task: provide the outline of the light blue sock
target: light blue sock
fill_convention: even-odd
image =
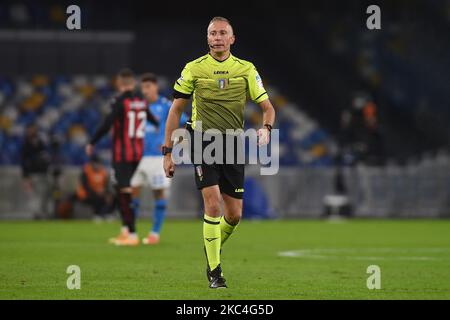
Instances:
[[[163,223],[166,211],[166,207],[167,203],[166,199],[159,199],[161,200],[156,200],[154,205],[153,226],[151,232],[159,234]]]

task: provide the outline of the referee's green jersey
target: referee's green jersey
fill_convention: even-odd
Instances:
[[[175,82],[174,89],[182,94],[193,95],[192,110],[192,126],[195,130],[197,126],[196,121],[202,121],[202,131],[210,129],[217,129],[224,134],[227,128],[235,130],[244,128],[244,109],[247,98],[248,97],[256,103],[259,103],[269,98],[264,88],[262,80],[253,64],[247,61],[239,59],[230,54],[228,58],[221,62],[215,59],[209,54],[207,54],[187,64],[183,70],[180,78]]]

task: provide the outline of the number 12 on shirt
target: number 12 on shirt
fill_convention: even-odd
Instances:
[[[146,111],[139,111],[137,112],[132,110],[127,112],[128,124],[128,134],[130,138],[144,138],[145,132],[146,117],[147,117]]]

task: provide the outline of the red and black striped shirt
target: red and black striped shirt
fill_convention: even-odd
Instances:
[[[127,91],[115,98],[111,105],[111,111],[97,130],[92,139],[91,144],[95,144],[113,127],[113,163],[124,162],[138,162],[142,158],[143,150],[143,141],[145,133],[145,129],[146,121],[149,121],[158,127],[159,123],[151,113],[145,100],[139,92]]]

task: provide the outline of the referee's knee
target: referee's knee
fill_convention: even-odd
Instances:
[[[205,213],[209,216],[213,217],[217,217],[221,215],[221,211],[220,198],[212,195],[204,197],[204,203]]]
[[[225,216],[225,218],[229,224],[234,225],[234,226],[238,224],[239,224],[240,221],[242,216],[242,212],[241,210],[237,210],[233,212],[229,212],[228,215]]]
[[[219,217],[221,214],[221,209],[220,204],[211,204],[213,203],[206,204],[205,202],[205,211],[206,215],[213,217]]]

